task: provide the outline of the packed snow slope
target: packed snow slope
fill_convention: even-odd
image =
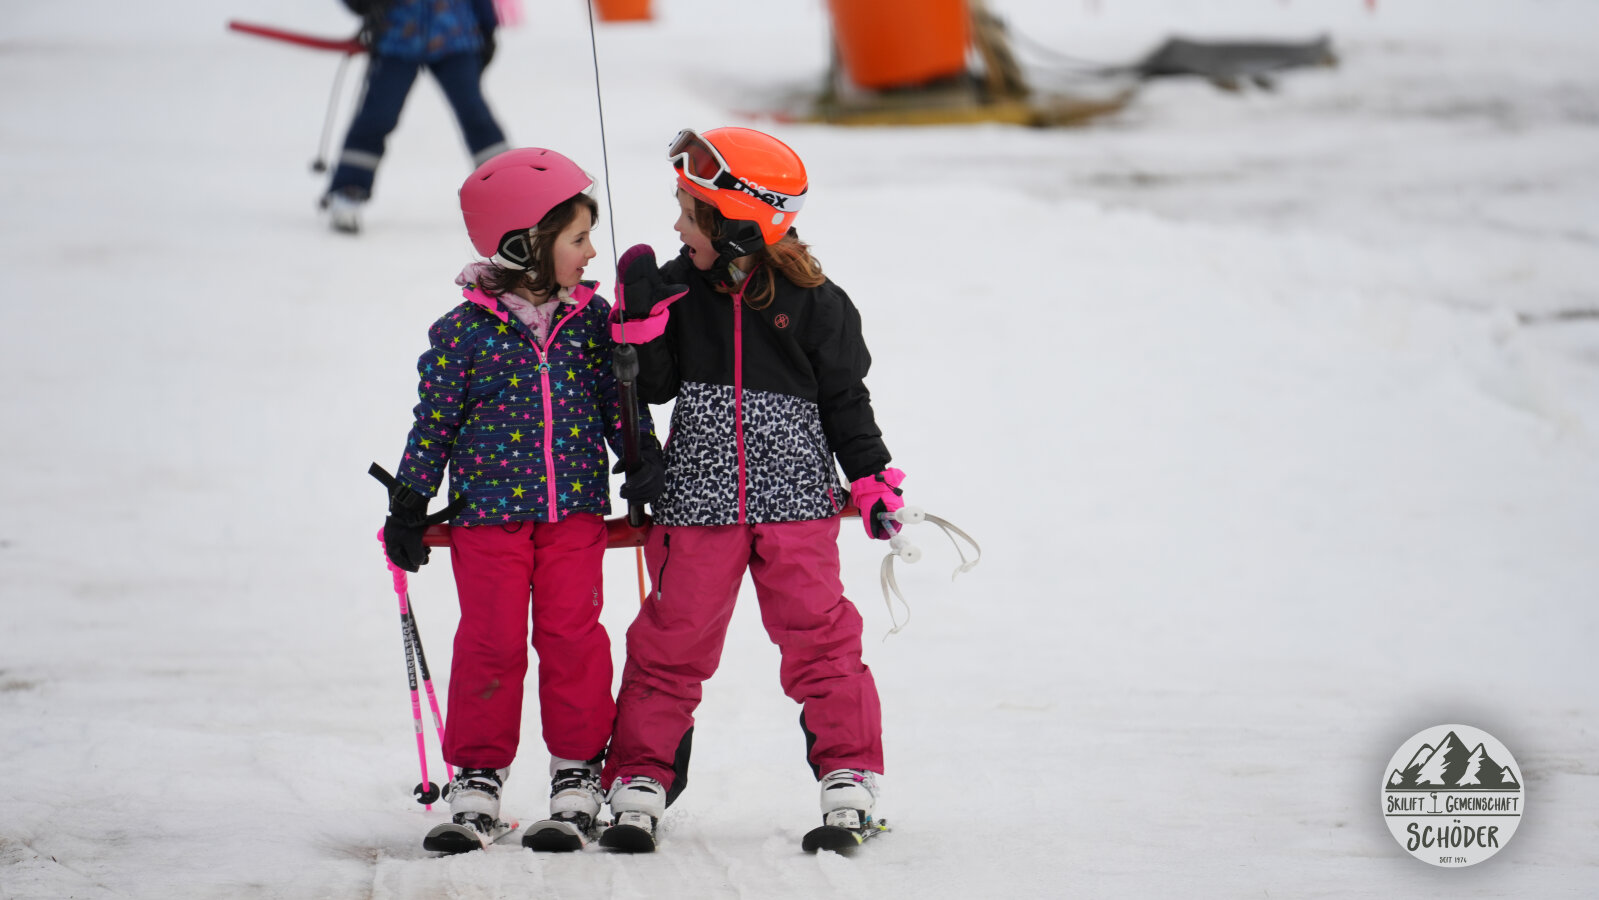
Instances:
[[[756,122],[798,148],[813,180],[800,231],[861,310],[875,361],[869,384],[910,500],[961,525],[983,544],[982,565],[952,581],[954,549],[926,525],[913,532],[927,559],[898,570],[913,616],[895,637],[876,580],[883,548],[846,527],[841,550],[883,699],[888,762],[881,809],[896,831],[852,859],[797,850],[818,813],[795,708],[777,688],[777,657],[746,601],[700,712],[691,787],[669,813],[659,854],[538,856],[515,847],[445,860],[421,852],[421,834],[446,815],[410,800],[417,774],[394,598],[374,537],[385,503],[365,467],[399,457],[427,324],[458,301],[451,279],[471,254],[454,202],[468,164],[445,103],[427,79],[414,90],[358,239],[331,234],[313,208],[324,182],[308,174],[338,57],[226,33],[227,16],[339,36],[354,23],[332,0],[13,3],[1,25],[0,371],[6,387],[0,532],[0,761],[0,897],[427,898],[1499,897],[1590,897],[1599,883],[1599,552],[1599,119],[1598,6],[1578,0],[1142,0],[992,0],[1019,35],[1069,57],[1127,63],[1169,36],[1334,40],[1341,66],[1285,74],[1275,91],[1224,92],[1192,79],[1147,84],[1121,114],[1075,130],[991,126],[856,130],[749,117],[819,85],[829,56],[823,3],[658,0],[655,22],[597,29],[608,157],[602,154],[586,12],[577,2],[526,3],[528,22],[505,32],[486,89],[516,143],[559,148],[608,181],[599,265],[636,241],[676,252],[666,143],[679,128]],[[1377,797],[1390,757],[1411,734],[1442,722],[1476,725],[1505,742],[1526,776],[1526,817],[1511,843],[1483,865],[1450,872],[1411,859],[1386,832]],[[439,557],[411,585],[438,688],[447,682],[456,604],[448,565]],[[530,708],[505,808],[527,820],[545,809],[544,749]],[[637,604],[632,554],[611,553],[605,618],[617,649]],[[1054,58],[1023,51],[1039,84],[1088,89]],[[339,137],[358,83],[359,63],[341,91]]]

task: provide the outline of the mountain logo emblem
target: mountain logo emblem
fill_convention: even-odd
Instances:
[[[1508,749],[1488,732],[1466,725],[1438,725],[1420,732],[1404,743],[1390,761],[1381,790],[1382,813],[1391,833],[1408,852],[1429,864],[1452,868],[1473,865],[1499,852],[1513,834],[1525,809],[1526,794],[1520,770]]]

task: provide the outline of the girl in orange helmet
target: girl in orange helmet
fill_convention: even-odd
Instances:
[[[843,593],[837,543],[841,511],[853,500],[872,538],[888,539],[898,527],[881,516],[901,507],[901,473],[890,464],[864,381],[870,362],[858,313],[846,293],[828,279],[793,227],[809,191],[805,167],[795,151],[772,136],[745,127],[679,133],[668,151],[677,179],[679,255],[658,269],[652,248],[636,245],[620,259],[613,336],[639,348],[638,397],[653,404],[675,400],[664,491],[654,505],[654,525],[645,551],[653,588],[631,627],[613,740],[603,778],[617,823],[601,837],[602,845],[625,851],[654,850],[654,830],[667,805],[685,788],[693,722],[703,683],[716,670],[742,575],[750,572],[766,630],[781,652],[781,686],[801,709],[807,760],[820,783],[824,824],[865,832],[875,827],[876,778],[883,768],[879,695],[861,656],[862,618]]]

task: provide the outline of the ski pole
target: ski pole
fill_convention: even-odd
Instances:
[[[321,173],[327,170],[326,158],[330,132],[344,75],[351,58],[356,55],[367,52],[367,47],[362,43],[360,34],[346,39],[336,39],[304,34],[277,28],[234,20],[228,23],[229,29],[246,34],[315,49],[341,52],[343,56],[336,74],[317,154],[311,166],[312,172]]]
[[[415,617],[414,610],[409,601],[408,582],[403,570],[396,570],[402,579],[406,579],[407,583],[406,589],[402,597],[402,610],[408,621],[411,640],[414,647],[421,678],[428,700],[445,772],[449,781],[453,781],[454,769],[443,756],[445,743],[441,712],[433,685],[420,634],[420,629]],[[448,797],[448,784],[441,794]]]
[[[327,171],[326,155],[338,100],[346,70],[356,51],[348,51],[342,57],[335,76],[316,157],[311,165],[311,170],[315,173],[322,173]]]
[[[400,619],[406,660],[410,698],[421,776],[421,782],[413,789],[413,795],[430,811],[432,802],[439,797],[439,789],[429,780],[426,759],[424,732],[417,681],[417,670],[411,636],[403,573],[390,562],[389,566],[393,575],[394,588],[399,600],[401,611]],[[381,543],[381,531],[378,537]]]
[[[420,644],[409,607],[408,596],[408,581],[405,572],[386,559],[386,563],[391,573],[393,586],[399,602],[402,637],[405,651],[411,706],[422,781],[413,790],[413,794],[429,811],[433,802],[440,797],[440,788],[429,780],[425,747],[425,740],[417,678]],[[437,704],[431,686],[431,680],[427,679],[427,692],[432,702],[436,726],[438,722]],[[442,751],[442,727],[439,728],[440,742]],[[383,544],[381,529],[377,539]],[[450,772],[447,760],[446,773]]]

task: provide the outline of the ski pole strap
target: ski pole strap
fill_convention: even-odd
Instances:
[[[369,468],[368,474],[376,480],[380,482],[385,488],[392,492],[398,483],[396,478],[376,462],[373,462]]]
[[[887,609],[893,626],[884,637],[884,641],[890,635],[896,634],[909,622],[910,608],[899,588],[895,578],[893,562],[897,554],[889,553],[884,556],[880,570],[880,580]],[[897,598],[905,611],[905,621],[901,622],[896,618],[893,598]]]
[[[901,557],[908,563],[916,563],[921,557],[920,551],[900,532],[891,541],[892,552],[884,556],[880,570],[880,581],[886,606],[893,626],[884,637],[898,633],[909,622],[910,608],[897,583],[894,568],[895,557]],[[980,545],[966,533],[945,519],[916,509],[905,515],[886,515],[903,526],[923,521],[930,522],[941,529],[954,545],[961,562],[952,575],[952,579],[976,566],[981,558]],[[957,537],[972,545],[974,557],[968,560]],[[897,619],[894,602],[896,598],[906,614],[903,623]]]
[[[980,545],[966,533],[945,519],[931,514],[925,514],[925,519],[940,528],[951,541],[961,559],[962,563],[952,574],[952,581],[960,574],[970,570],[976,566],[980,560],[981,554]],[[974,558],[968,561],[957,540],[957,536],[971,545],[974,551]]]
[[[468,506],[469,500],[463,495],[452,502],[439,512],[425,517],[423,524],[430,526],[446,522],[456,516]],[[410,490],[407,486],[400,484],[396,478],[377,463],[373,462],[369,468],[368,474],[384,486],[392,497],[397,488]]]

